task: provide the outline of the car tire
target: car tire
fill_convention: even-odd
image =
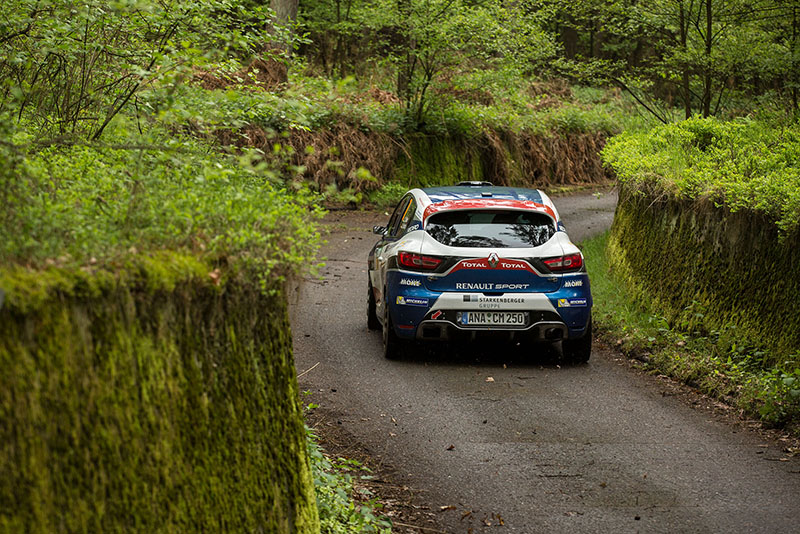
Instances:
[[[397,335],[394,329],[389,312],[388,302],[384,307],[382,330],[383,336],[383,346],[385,359],[396,360],[402,357],[403,351],[403,342]]]
[[[585,331],[581,338],[562,340],[562,358],[565,362],[573,364],[580,364],[587,363],[591,357],[592,339],[592,322],[590,317]]]
[[[377,315],[376,308],[376,303],[373,288],[370,282],[368,285],[367,312],[367,325],[369,330],[381,330],[381,323]]]

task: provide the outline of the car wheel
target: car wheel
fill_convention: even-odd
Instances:
[[[367,325],[369,330],[377,330],[381,329],[381,324],[378,318],[376,311],[376,303],[373,288],[370,282],[368,284],[367,314]]]
[[[403,343],[398,337],[394,330],[394,329],[389,312],[389,307],[387,303],[384,307],[382,328],[384,356],[388,359],[393,360],[399,359],[402,355]]]
[[[564,340],[562,342],[562,357],[566,362],[576,364],[586,363],[590,359],[592,343],[592,323],[590,318],[585,332],[581,338]]]

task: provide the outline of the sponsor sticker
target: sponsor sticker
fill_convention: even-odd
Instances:
[[[504,283],[499,284],[495,284],[495,290],[501,290],[508,289],[506,290],[519,289],[527,289],[530,284],[518,284]]]
[[[407,229],[407,232],[418,230],[421,228],[421,223],[417,221],[415,221],[410,224]]]
[[[437,310],[431,315],[431,319],[435,320],[439,318],[442,314],[443,313],[441,310]]]
[[[569,299],[558,299],[558,307],[587,307],[587,298],[571,298]]]
[[[577,287],[582,287],[583,285],[583,280],[581,279],[571,279],[573,280],[568,280],[564,282],[564,287],[568,288]]]
[[[457,290],[494,290],[494,283],[456,283],[455,285]]]
[[[490,291],[510,290],[521,289],[526,289],[531,285],[529,284],[501,283],[455,283],[455,290],[467,290]]]
[[[396,303],[400,305],[423,306],[428,306],[429,300],[428,298],[415,297],[403,296],[397,296]]]
[[[454,270],[465,269],[489,269],[512,270],[524,270],[533,272],[531,266],[525,261],[509,259],[499,258],[496,253],[492,253],[489,257],[481,259],[463,260],[457,264]]]
[[[400,286],[401,285],[416,287],[420,287],[421,286],[421,282],[420,280],[404,278],[399,281]]]

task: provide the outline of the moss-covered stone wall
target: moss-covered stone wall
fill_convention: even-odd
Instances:
[[[51,269],[33,274],[21,268],[0,270],[0,287],[5,291],[0,320],[0,533],[43,532],[230,532],[309,533],[320,531],[306,450],[285,301],[280,287],[268,298],[257,288],[243,281],[219,279],[209,267],[192,258],[173,254],[136,261],[116,273]]]
[[[773,359],[800,351],[800,313],[796,310],[800,299],[800,232],[782,236],[774,222],[762,214],[746,210],[733,212],[709,202],[680,199],[664,193],[646,193],[629,185],[623,184],[609,242],[609,255],[614,268],[627,279],[640,297],[652,300],[671,323],[709,335],[728,335],[771,350]]]

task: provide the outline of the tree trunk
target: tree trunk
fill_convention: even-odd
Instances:
[[[577,53],[578,43],[578,32],[575,27],[573,22],[573,18],[569,16],[569,19],[565,21],[565,25],[561,28],[561,36],[564,46],[564,51],[566,59],[574,59]]]
[[[682,68],[682,97],[684,104],[685,118],[688,119],[691,117],[691,92],[689,66],[685,62]],[[685,53],[686,52],[688,33],[688,22],[683,1],[681,1],[679,7],[680,44]]]
[[[267,28],[270,34],[276,35],[276,26],[291,27],[296,20],[298,8],[298,0],[270,0],[270,7],[275,13],[274,20],[269,21]],[[284,58],[284,63],[274,60],[270,61],[270,67],[275,69],[274,76],[280,84],[288,82],[288,67],[287,63],[292,53],[292,44],[290,39],[284,42],[271,42],[265,47],[265,51],[271,54],[276,50],[280,50]]]
[[[411,0],[397,0],[398,10],[401,19],[398,21],[399,41],[399,48],[401,61],[398,66],[397,81],[397,94],[401,101],[407,108],[410,104],[410,85],[414,67],[414,60],[411,47],[412,45],[409,33],[409,21],[411,6]]]
[[[713,31],[713,19],[712,0],[705,0],[706,10],[705,55],[707,62],[704,67],[702,110],[704,118],[710,116],[710,110],[712,86],[712,75],[710,61],[711,59]]]
[[[792,37],[791,42],[792,64],[792,76],[793,80],[792,91],[792,111],[796,118],[798,115],[798,84],[800,84],[800,74],[798,74],[797,51],[798,46],[797,42],[798,38],[798,6],[792,6]]]

